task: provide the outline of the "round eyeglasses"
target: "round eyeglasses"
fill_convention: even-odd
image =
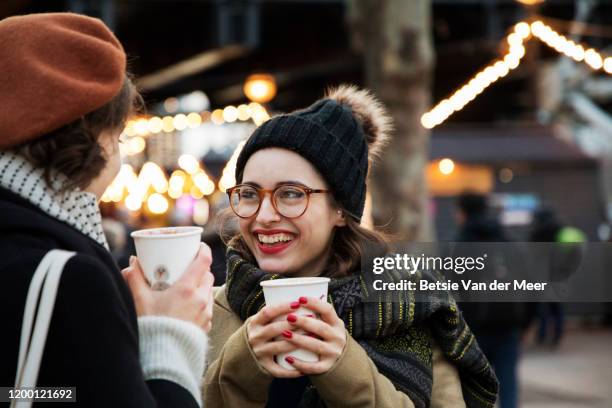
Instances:
[[[326,193],[330,190],[318,189],[312,189],[304,186],[289,184],[284,184],[279,186],[272,190],[264,189],[247,184],[239,184],[227,190],[231,208],[236,215],[241,218],[250,218],[257,214],[261,206],[261,203],[266,194],[270,194],[272,199],[271,202],[274,209],[282,216],[288,218],[297,218],[304,214],[308,206],[310,195],[316,193]]]

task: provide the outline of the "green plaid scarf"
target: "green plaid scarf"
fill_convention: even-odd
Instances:
[[[329,289],[329,301],[333,304],[337,313],[343,320],[350,334],[365,350],[380,372],[393,382],[396,388],[409,396],[417,408],[430,406],[433,379],[432,370],[432,339],[438,344],[448,360],[452,362],[458,370],[465,402],[468,407],[494,407],[499,385],[491,367],[450,295],[445,292],[400,292],[395,299],[384,298],[376,293],[368,293],[367,286],[361,273],[356,273],[352,276],[332,280]],[[266,304],[259,283],[266,280],[283,278],[278,275],[268,274],[247,261],[235,249],[229,248],[227,254],[228,273],[226,285],[227,298],[232,309],[244,320],[256,313]],[[314,387],[310,386],[305,390],[300,407],[325,407]],[[418,273],[410,276],[401,275],[391,277],[418,281],[422,279],[438,280],[433,274]]]

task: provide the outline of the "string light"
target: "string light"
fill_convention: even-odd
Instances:
[[[515,33],[521,37],[521,38],[526,39],[531,35],[531,30],[529,24],[525,22],[518,22],[514,27],[514,33]]]
[[[219,109],[215,109],[211,114],[210,120],[216,125],[220,125],[224,123],[223,112],[223,110]]]
[[[148,126],[149,132],[156,134],[161,132],[163,129],[163,122],[161,118],[157,117],[151,117],[148,122]]]
[[[146,143],[144,139],[140,136],[136,136],[128,140],[129,151],[128,155],[131,155],[138,154],[144,151],[146,147]]]
[[[199,161],[193,156],[188,154],[184,154],[179,157],[178,162],[179,167],[184,170],[188,173],[193,175],[195,173],[199,170]]]
[[[607,73],[612,74],[612,57],[608,57],[604,60],[603,67],[604,69]]]
[[[181,131],[187,128],[188,124],[186,115],[184,114],[177,114],[173,119],[173,124],[175,129]]]
[[[249,109],[247,105],[246,104],[242,104],[237,107],[238,115],[238,120],[243,121],[249,120],[250,118]]]
[[[444,158],[438,163],[439,170],[442,174],[447,175],[451,174],[454,170],[455,166],[454,161],[448,158]]]
[[[147,201],[147,207],[151,213],[159,215],[164,213],[168,210],[169,204],[166,198],[162,195],[158,193],[155,193],[150,195]]]
[[[180,198],[183,194],[186,178],[186,176],[184,172],[180,170],[177,170],[172,173],[169,182],[168,194],[171,198],[176,199]]]
[[[563,54],[573,59],[577,62],[583,62],[589,66],[594,70],[599,70],[603,68],[607,73],[612,73],[612,66],[605,70],[605,61],[601,54],[596,50],[592,48],[586,50],[583,46],[572,41],[561,35],[549,26],[539,20],[531,23],[531,30],[534,36],[550,47]],[[612,65],[612,62],[608,64]]]
[[[216,186],[212,179],[200,167],[196,158],[190,155],[182,155],[179,159],[180,165],[187,170],[175,170],[167,180],[163,169],[153,162],[145,162],[137,176],[130,164],[123,164],[118,174],[102,196],[101,200],[106,203],[118,203],[122,201],[129,211],[139,211],[145,202],[147,210],[153,214],[165,214],[169,207],[169,199],[178,200],[187,192],[195,199],[199,200],[214,193]],[[224,181],[234,183],[233,178],[229,180],[229,174],[227,169]],[[234,154],[230,164],[234,166],[238,156]]]
[[[125,205],[128,210],[133,211],[137,211],[141,209],[142,205],[142,201],[136,197],[132,195],[128,195],[125,199]]]
[[[225,107],[223,110],[223,118],[225,122],[231,123],[237,120],[238,118],[238,111],[236,107],[230,105],[230,106]]]
[[[229,188],[235,185],[236,182],[235,177],[235,170],[237,162],[238,157],[246,141],[241,141],[238,145],[224,168],[220,179],[218,185],[219,189],[224,192]]]
[[[421,117],[421,123],[425,128],[430,129],[441,124],[454,113],[462,109],[493,83],[507,75],[510,71],[518,67],[526,52],[524,42],[532,36],[540,40],[552,48],[578,62],[583,61],[594,70],[602,69],[606,72],[612,74],[612,57],[603,58],[599,52],[592,48],[587,50],[581,45],[574,42],[559,34],[549,26],[538,20],[529,24],[523,21],[516,24],[513,30],[506,38],[508,45],[508,51],[501,60],[495,61],[478,73],[449,97],[441,101]]]
[[[191,112],[193,113],[189,113],[186,117],[189,128],[195,128],[201,125],[202,121],[202,119],[201,115],[195,112]]]
[[[258,126],[262,123],[270,118],[267,109],[257,102],[253,102],[248,105],[242,104],[237,107],[229,105],[223,109],[216,109],[212,112],[206,111],[200,112],[180,113],[174,116],[168,115],[163,117],[153,116],[149,118],[141,118],[128,121],[122,133],[128,137],[132,137],[139,136],[144,137],[150,134],[165,133],[171,133],[175,131],[180,131],[190,128],[196,128],[209,121],[216,125],[220,125],[237,121],[245,121],[252,120]]]
[[[137,135],[143,136],[149,133],[148,124],[148,120],[146,119],[140,119],[136,121],[134,125],[134,129]]]
[[[460,88],[448,98],[441,101],[428,112],[421,117],[421,122],[424,127],[430,129],[444,122],[450,115],[460,110],[488,87],[501,78],[506,76],[511,70],[516,68],[525,54],[525,49],[523,45],[524,40],[530,36],[530,29],[528,25],[520,23],[514,26],[514,31],[506,37],[509,47],[508,52],[503,59],[495,61],[478,73],[469,81]]]
[[[166,133],[170,133],[174,131],[174,118],[171,116],[164,116],[162,120],[162,130]]]

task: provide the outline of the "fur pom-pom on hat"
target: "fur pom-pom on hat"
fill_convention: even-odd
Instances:
[[[337,87],[328,89],[326,93],[326,98],[331,99],[342,105],[349,107],[362,126],[368,147],[368,153],[370,161],[374,158],[378,158],[389,141],[390,135],[393,129],[392,120],[383,104],[367,89],[360,89],[353,85],[348,85],[344,84]]]

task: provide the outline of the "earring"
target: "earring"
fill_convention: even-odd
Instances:
[[[337,212],[339,215],[343,213],[341,212],[343,211],[339,210]]]

